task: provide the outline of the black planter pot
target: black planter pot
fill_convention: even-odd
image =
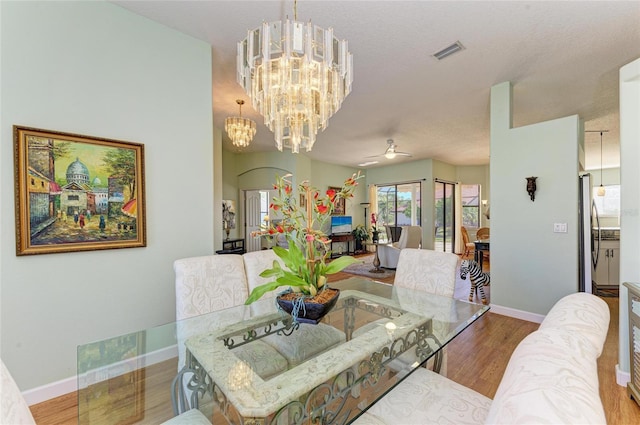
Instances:
[[[296,300],[292,300],[282,299],[281,295],[277,296],[276,301],[279,307],[284,311],[292,316],[294,320],[300,323],[304,323],[317,324],[335,305],[339,297],[340,290],[333,288],[329,288],[335,292],[334,296],[324,303],[318,303],[310,301],[310,297],[300,294],[300,297],[304,297],[302,301]],[[303,303],[298,306],[299,302]]]

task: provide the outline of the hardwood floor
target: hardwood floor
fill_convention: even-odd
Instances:
[[[448,347],[448,358],[447,377],[490,398],[494,396],[511,354],[519,342],[527,335],[537,329],[537,324],[500,315],[489,312],[460,334]],[[618,362],[618,298],[609,297],[604,299],[610,307],[611,321],[603,352],[598,362],[598,370],[600,385],[600,394],[606,414],[608,425],[630,425],[640,423],[640,407],[626,395],[626,388],[618,386],[615,381],[615,366]],[[172,377],[165,373],[155,372],[151,368],[145,374],[148,381],[147,391],[167,396],[145,396],[147,416],[137,423],[156,424],[166,420],[171,411],[168,388]],[[77,395],[72,393],[32,406],[31,410],[38,425],[77,425]],[[469,281],[457,278],[455,296],[465,300],[469,293]],[[342,279],[351,276],[343,272],[332,276],[330,281]],[[382,280],[392,284],[393,277]],[[166,366],[161,368],[167,370]]]

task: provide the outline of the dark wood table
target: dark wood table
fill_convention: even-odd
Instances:
[[[490,252],[490,243],[489,239],[484,239],[482,240],[478,240],[474,241],[475,247],[475,251],[474,258],[479,265],[482,270],[483,264],[483,256],[484,258],[483,252],[485,251]]]
[[[352,233],[346,233],[344,234],[332,234],[328,237],[331,240],[330,249],[332,253],[331,256],[333,258],[337,256],[341,256],[342,253],[334,255],[333,250],[333,243],[340,242],[347,242],[347,255],[353,255],[355,251],[355,239]],[[352,242],[353,244],[353,250],[352,247]]]

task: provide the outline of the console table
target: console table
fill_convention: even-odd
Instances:
[[[352,256],[355,252],[355,239],[352,233],[346,233],[344,234],[332,234],[328,237],[331,239],[330,249],[332,253],[331,256],[333,258],[340,255],[336,254],[335,256],[333,253],[333,243],[338,242],[347,242],[347,254]],[[353,250],[351,248],[353,242]]]
[[[223,240],[223,250],[217,250],[215,254],[244,254],[245,252],[244,239],[229,239],[227,240]]]

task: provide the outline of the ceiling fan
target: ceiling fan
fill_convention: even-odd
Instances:
[[[388,159],[392,159],[398,156],[412,157],[412,154],[406,152],[402,152],[397,150],[397,146],[392,139],[387,139],[388,146],[385,152],[382,154],[371,156],[368,158],[381,157],[385,157]]]

